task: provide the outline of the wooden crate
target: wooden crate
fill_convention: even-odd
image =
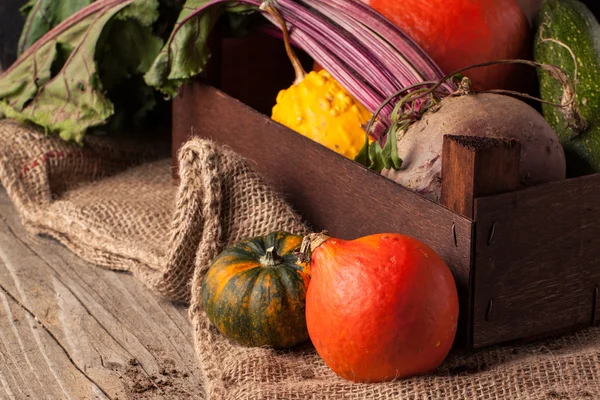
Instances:
[[[335,237],[350,239],[374,233],[395,232],[413,236],[434,248],[451,267],[458,285],[461,306],[457,345],[473,348],[514,340],[549,335],[596,324],[599,320],[600,250],[600,174],[547,184],[522,190],[515,190],[519,153],[506,148],[495,154],[471,153],[458,142],[446,139],[443,155],[444,182],[460,180],[467,189],[454,193],[451,187],[444,187],[443,205],[433,202],[274,122],[269,118],[217,89],[199,82],[193,82],[183,87],[173,104],[173,148],[175,152],[192,133],[224,143],[253,162],[254,166],[299,212],[317,230],[326,229]],[[487,166],[475,168],[475,163],[499,158],[507,168],[497,169],[498,162],[489,162]]]

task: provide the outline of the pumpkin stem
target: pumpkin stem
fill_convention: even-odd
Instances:
[[[284,43],[287,55],[291,62],[293,66],[296,76],[294,83],[295,86],[300,83],[305,78],[306,74],[301,64],[290,43],[290,37],[286,22],[277,9],[270,4],[266,1],[261,4],[260,9],[268,13],[280,24],[283,35]]]
[[[267,248],[264,256],[262,256],[260,260],[261,264],[268,267],[272,267],[278,265],[279,263],[280,265],[283,260],[277,253],[274,246]]]
[[[327,231],[324,231],[320,233],[311,233],[304,237],[301,246],[300,250],[297,255],[300,261],[307,263],[311,261],[311,257],[313,252],[326,241],[330,238]]]

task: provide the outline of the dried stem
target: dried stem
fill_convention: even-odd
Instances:
[[[259,8],[272,16],[277,22],[281,27],[283,35],[284,43],[287,55],[291,62],[293,66],[296,76],[294,83],[296,85],[300,83],[305,78],[306,74],[298,58],[291,45],[291,41],[287,25],[284,19],[276,8],[271,5],[267,2],[263,2]]]
[[[571,103],[574,104],[570,107],[563,108],[561,111],[567,123],[567,127],[573,131],[571,138],[575,137],[582,131],[586,129],[588,125],[581,115],[576,101],[576,90],[578,82],[578,64],[576,55],[570,47],[561,41],[551,38],[544,38],[544,24],[540,28],[540,41],[543,43],[553,43],[566,49],[569,53],[573,61],[574,66],[573,71],[573,91],[563,90],[563,95],[561,99],[561,104],[567,104]]]

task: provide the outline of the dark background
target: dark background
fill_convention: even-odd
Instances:
[[[600,18],[600,0],[583,0],[581,1],[589,7],[587,8],[590,8],[597,18]]]
[[[8,67],[16,57],[16,48],[21,28],[24,21],[18,9],[25,3],[25,0],[0,0],[0,71]]]

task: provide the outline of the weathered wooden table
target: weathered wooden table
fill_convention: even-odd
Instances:
[[[130,275],[105,270],[83,262],[59,244],[47,238],[33,238],[26,233],[4,190],[0,188],[0,399],[200,399],[204,397],[186,309],[159,298]]]

